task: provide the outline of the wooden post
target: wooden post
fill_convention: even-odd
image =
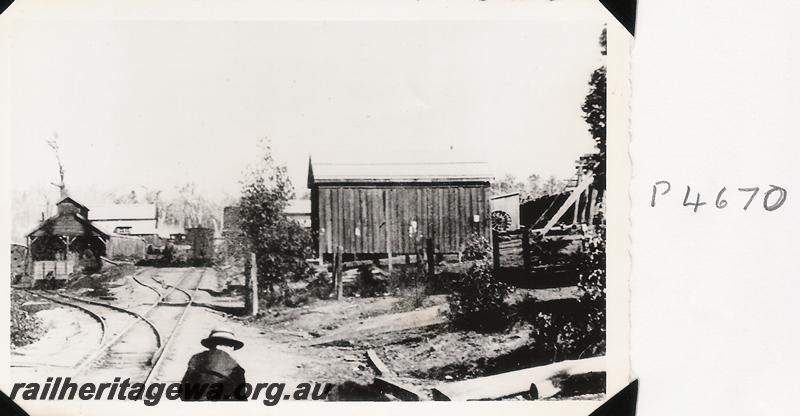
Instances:
[[[249,252],[245,259],[244,272],[244,276],[245,280],[244,285],[244,304],[245,314],[250,315],[252,312],[252,297],[250,292],[251,286],[251,270],[253,266],[251,257]]]
[[[530,271],[531,267],[530,244],[529,240],[530,236],[530,229],[526,227],[522,229],[522,240],[523,262],[523,267],[525,272]]]
[[[577,224],[580,216],[579,212],[581,196],[583,195],[579,195],[579,196],[573,207],[573,218],[572,222],[573,226],[576,222]]]
[[[426,249],[427,269],[427,273],[429,278],[433,278],[435,273],[435,263],[436,265],[435,256],[435,252],[433,240],[432,238],[426,238]]]
[[[249,252],[246,266],[245,299],[245,307],[247,314],[254,316],[258,314],[259,304],[258,303],[257,265],[255,253]]]
[[[493,266],[494,270],[498,270],[500,267],[500,261],[499,238],[499,232],[492,230],[492,244]]]
[[[393,269],[392,251],[391,242],[391,222],[388,195],[385,190],[384,197],[384,207],[386,239],[387,259],[388,271],[391,276]]]
[[[343,246],[337,246],[336,251],[334,263],[334,277],[336,284],[337,300],[341,300],[343,296],[343,260],[342,262]]]
[[[585,220],[586,224],[591,225],[592,223],[592,216],[594,197],[593,199],[594,191],[592,186],[587,187],[587,200],[586,204],[585,215],[586,219]]]

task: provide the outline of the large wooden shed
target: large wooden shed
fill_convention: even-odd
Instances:
[[[342,246],[345,254],[355,254],[364,257],[415,253],[424,246],[426,239],[432,239],[437,253],[460,253],[470,236],[475,233],[490,239],[490,213],[488,192],[491,176],[488,164],[482,161],[458,160],[415,162],[402,161],[384,162],[331,162],[309,159],[308,186],[311,192],[311,223],[320,256],[333,253],[337,246]]]

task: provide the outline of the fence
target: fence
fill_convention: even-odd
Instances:
[[[136,260],[144,259],[146,255],[146,243],[144,239],[139,237],[114,235],[109,238],[106,249],[106,256],[112,259],[119,258],[135,259]]]
[[[32,271],[34,280],[40,280],[53,278],[57,280],[65,280],[74,270],[74,260],[54,260],[52,261],[34,261],[32,265]]]
[[[525,228],[520,229],[506,232],[493,232],[493,236],[492,240],[493,246],[493,254],[494,268],[499,270],[500,268],[530,270],[530,254],[529,241],[530,243],[529,229]]]
[[[522,275],[527,279],[561,279],[564,284],[569,284],[577,277],[575,259],[575,254],[582,250],[585,236],[580,230],[575,230],[571,233],[566,233],[543,236],[527,228],[505,232],[493,232],[493,258],[495,270],[518,276]]]

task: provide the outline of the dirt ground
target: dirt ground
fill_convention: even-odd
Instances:
[[[92,351],[100,337],[99,324],[89,316],[72,308],[56,306],[34,313],[41,321],[44,332],[42,337],[30,344],[11,350],[11,373],[15,378],[28,380],[36,380],[60,375],[64,376],[69,375],[69,369]]]
[[[279,342],[291,345],[304,356],[320,357],[320,362],[303,372],[313,380],[335,382],[353,381],[361,384],[371,384],[375,374],[369,366],[365,353],[371,349],[402,382],[424,394],[439,383],[476,377],[483,374],[487,362],[500,359],[529,344],[529,336],[533,328],[529,325],[517,325],[502,333],[491,334],[453,330],[448,326],[446,296],[439,295],[426,297],[420,308],[414,309],[406,298],[389,296],[373,298],[346,298],[342,300],[321,300],[299,308],[275,308],[253,323]],[[512,302],[527,298],[549,300],[579,297],[577,287],[518,291],[512,295]]]
[[[531,325],[518,324],[504,332],[490,334],[453,330],[448,324],[446,296],[442,295],[427,296],[417,308],[408,297],[387,296],[370,298],[347,297],[342,300],[316,300],[305,306],[270,308],[255,318],[236,317],[201,305],[240,305],[236,299],[222,296],[219,290],[226,278],[212,269],[205,269],[202,286],[209,289],[197,291],[201,306],[191,308],[157,374],[158,381],[180,381],[190,356],[203,350],[199,342],[213,328],[223,326],[231,328],[246,346],[233,353],[234,357],[245,369],[248,382],[312,382],[372,384],[376,374],[365,354],[372,349],[398,379],[428,399],[430,390],[440,383],[483,376],[489,363],[505,360],[530,344]],[[95,322],[73,309],[55,304],[52,309],[39,312],[49,331],[38,341],[15,353],[14,360],[22,373],[64,367],[86,354],[88,339],[98,336]],[[101,292],[104,299],[116,305],[141,311],[156,298],[154,292],[135,283],[128,274],[107,280]],[[576,287],[554,289],[518,290],[508,299],[514,303],[526,299],[549,300],[579,297]],[[70,292],[85,296],[95,289],[95,283],[88,282]],[[70,353],[57,356],[66,344]],[[155,270],[165,277],[170,273]]]

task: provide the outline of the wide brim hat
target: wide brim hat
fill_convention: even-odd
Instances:
[[[230,346],[237,350],[243,347],[244,343],[236,338],[232,330],[226,329],[214,329],[206,338],[200,341],[203,346],[207,348],[212,348],[217,345],[225,345]]]

